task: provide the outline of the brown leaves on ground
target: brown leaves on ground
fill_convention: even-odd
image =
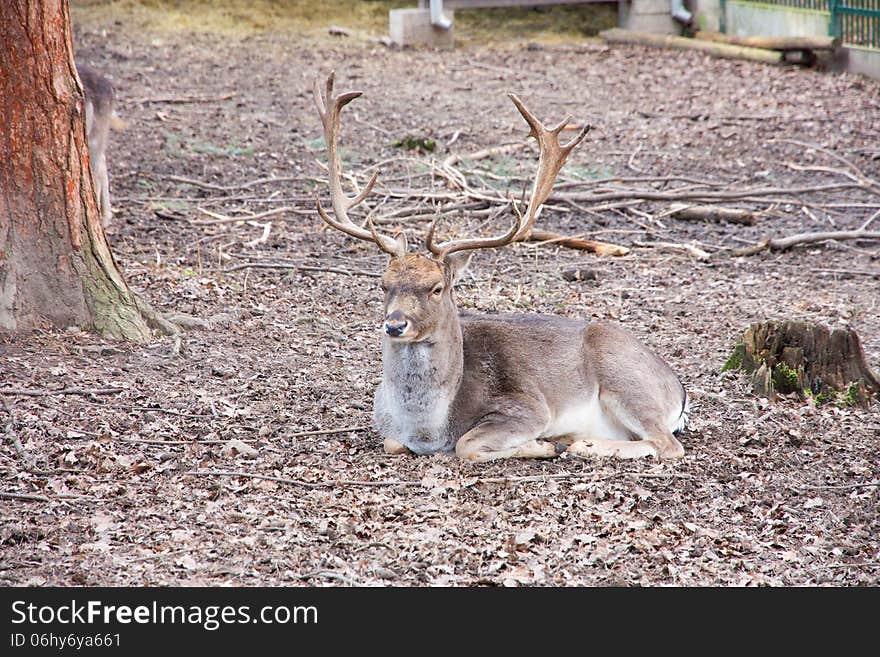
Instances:
[[[344,120],[341,145],[350,174],[381,163],[382,175],[371,207],[418,236],[434,215],[406,214],[413,201],[384,193],[395,188],[450,191],[446,179],[431,179],[430,160],[524,138],[523,128],[503,92],[517,91],[550,123],[570,114],[595,126],[588,140],[573,154],[561,177],[573,183],[604,179],[597,188],[694,186],[703,178],[739,186],[813,186],[841,179],[834,172],[792,170],[786,163],[839,167],[823,153],[781,139],[820,143],[878,177],[875,137],[880,131],[879,84],[850,76],[709,59],[698,55],[570,43],[531,51],[519,45],[462,48],[454,52],[394,51],[354,38],[322,41],[272,33],[238,38],[126,32],[124,25],[96,23],[77,27],[77,54],[114,78],[128,131],[112,136],[108,156],[116,216],[108,238],[132,285],[158,309],[225,321],[187,331],[180,357],[162,340],[144,347],[108,343],[74,329],[0,340],[0,388],[120,388],[110,395],[9,396],[13,423],[0,411],[0,583],[48,585],[731,585],[876,584],[880,581],[878,413],[789,399],[772,406],[752,396],[739,375],[719,372],[737,337],[752,320],[790,316],[858,328],[870,364],[880,363],[877,245],[849,243],[736,259],[695,260],[685,251],[650,247],[651,242],[693,244],[711,252],[757,242],[766,234],[860,225],[880,204],[871,191],[807,193],[778,203],[742,202],[761,217],[755,226],[676,221],[664,203],[547,207],[541,227],[633,246],[632,254],[616,260],[528,244],[478,254],[458,296],[468,310],[538,312],[621,321],[667,359],[691,390],[692,420],[679,463],[560,459],[470,465],[447,457],[387,457],[372,430],[321,431],[369,425],[373,391],[381,376],[377,326],[381,306],[375,278],[334,272],[378,272],[385,256],[323,227],[313,210],[315,194],[326,195],[318,118],[311,104],[310,83],[335,66],[341,87],[361,87],[367,94]],[[466,165],[470,182],[520,196],[536,162],[528,152]],[[497,232],[487,221],[496,210],[458,199],[444,230],[467,236]],[[400,133],[436,139],[435,154],[403,154],[391,144]],[[205,102],[155,103],[143,99],[196,95]],[[206,224],[198,208],[239,220]],[[590,282],[564,280],[563,271],[590,270]],[[29,469],[9,438],[14,435],[34,463]],[[290,210],[251,221],[248,217],[281,207]],[[692,182],[624,178],[689,177]]]

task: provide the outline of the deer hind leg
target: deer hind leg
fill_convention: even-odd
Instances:
[[[463,435],[456,444],[456,455],[463,460],[482,462],[504,458],[555,458],[559,453],[554,443],[537,439],[546,423],[546,418],[539,414],[535,417],[513,417],[481,423]]]
[[[663,410],[644,406],[638,415],[631,412],[612,395],[606,395],[599,399],[605,420],[611,420],[611,425],[632,437],[631,440],[611,440],[592,434],[597,433],[601,435],[601,431],[586,432],[575,435],[567,451],[582,456],[597,456],[630,459],[646,457],[654,457],[665,460],[681,458],[684,454],[684,448],[669,428],[665,427],[657,418],[663,418]]]
[[[613,457],[627,459],[633,459],[647,457],[656,457],[662,459],[680,458],[685,452],[678,441],[670,433],[670,437],[674,444],[668,444],[665,438],[640,439],[631,441],[588,438],[579,439],[572,442],[566,451],[575,455],[584,456]]]

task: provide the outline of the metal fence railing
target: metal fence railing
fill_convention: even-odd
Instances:
[[[740,0],[749,3],[786,7],[796,9],[821,12],[830,15],[829,27],[830,35],[839,38],[843,45],[865,47],[880,49],[880,0]],[[722,15],[726,3],[722,0]]]
[[[875,48],[880,48],[880,0],[830,0],[831,28],[833,36],[839,36],[845,45],[851,45]]]
[[[834,0],[753,0],[761,4],[777,5],[795,8],[826,12],[830,12],[830,3]]]

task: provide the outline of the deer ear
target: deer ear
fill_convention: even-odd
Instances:
[[[472,251],[460,251],[447,256],[444,262],[452,285],[454,285],[460,278],[466,269],[471,259]]]
[[[406,234],[404,231],[400,231],[394,238],[400,248],[400,253],[405,254],[408,252],[408,247]]]

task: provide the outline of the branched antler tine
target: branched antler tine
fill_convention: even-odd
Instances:
[[[521,226],[522,215],[516,211],[517,219],[508,231],[503,235],[493,238],[475,238],[450,241],[439,245],[434,244],[434,229],[438,220],[434,221],[428,235],[428,249],[441,260],[451,254],[459,251],[466,250],[501,247],[511,243],[519,231]]]
[[[530,134],[538,141],[540,153],[538,166],[527,210],[515,239],[519,241],[527,239],[541,206],[549,197],[558,174],[569,154],[584,138],[589,130],[589,126],[584,127],[580,134],[564,146],[560,145],[558,135],[568,123],[569,117],[551,129],[546,128],[522,102],[514,93],[507,94],[530,127]]]
[[[508,93],[508,97],[510,98],[531,128],[530,135],[537,138],[541,131],[545,130],[542,124],[524,105],[516,95],[512,93]]]
[[[376,243],[380,244],[383,236],[379,234],[371,217],[368,216],[366,223],[373,238]]]
[[[351,199],[349,201],[348,209],[351,209],[363,201],[370,193],[378,177],[379,172],[375,170],[370,179],[362,191],[358,195]]]
[[[405,256],[400,242],[390,237],[379,234],[372,225],[369,231],[357,225],[349,218],[347,211],[362,202],[371,191],[378,177],[378,170],[373,174],[363,190],[353,197],[348,197],[344,192],[342,185],[342,166],[338,151],[340,115],[343,107],[363,94],[359,91],[347,92],[333,96],[334,73],[330,72],[325,85],[325,96],[322,96],[319,82],[315,80],[315,102],[323,124],[328,163],[328,174],[331,199],[335,219],[331,218],[318,200],[317,209],[322,219],[331,226],[355,238],[376,243],[381,250],[397,257]]]
[[[328,103],[333,96],[333,91],[335,80],[335,70],[331,70],[325,82],[325,88],[326,98]]]
[[[590,124],[585,124],[584,126],[576,136],[566,144],[561,147],[567,153],[574,149],[578,145],[582,142],[590,131],[592,127]]]
[[[317,78],[314,80],[313,91],[314,101],[319,114],[322,119],[322,124],[324,123],[324,119],[326,112],[326,106],[325,99],[321,92],[319,80]]]
[[[443,256],[443,251],[436,244],[434,240],[436,229],[442,216],[438,214],[438,215],[431,223],[427,234],[425,240],[426,247],[430,252],[436,256],[441,257]]]
[[[559,135],[560,132],[568,125],[571,120],[571,115],[567,115],[561,122],[552,128],[549,129],[549,132],[555,135]]]

